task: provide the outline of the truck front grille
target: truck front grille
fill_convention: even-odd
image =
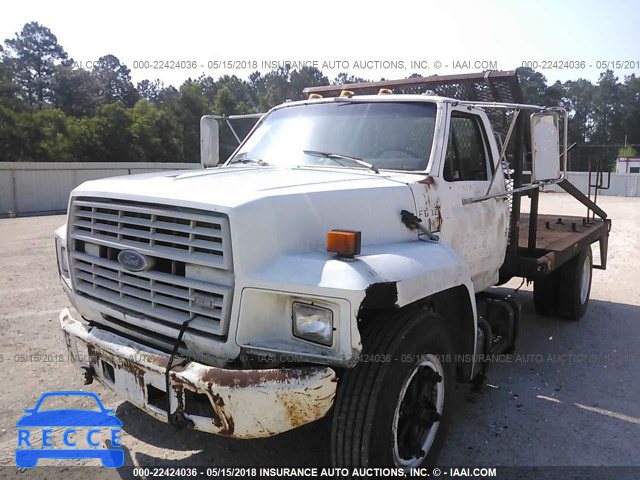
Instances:
[[[224,216],[215,216],[199,211],[173,211],[160,206],[141,207],[139,204],[111,203],[100,201],[77,200],[73,202],[74,212],[73,226],[77,234],[86,236],[88,241],[107,246],[117,245],[122,248],[131,248],[140,252],[169,259],[226,269],[231,269],[231,258],[228,219]]]
[[[109,315],[103,315],[103,320],[112,328],[121,330],[129,323],[132,327],[125,333],[148,332],[149,339],[160,336],[176,338],[183,322],[192,318],[184,338],[187,345],[195,344],[197,351],[208,341],[224,341],[227,335],[233,286],[232,258],[228,219],[224,215],[189,209],[170,209],[163,205],[132,203],[121,200],[78,198],[72,202],[69,227],[72,273],[75,288],[78,293],[120,312],[119,322],[109,321]],[[149,266],[142,271],[131,271],[117,260],[121,250],[132,250],[145,256]]]

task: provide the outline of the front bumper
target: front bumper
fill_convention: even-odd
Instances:
[[[185,418],[191,421],[195,429],[235,438],[254,438],[271,436],[322,418],[331,407],[336,390],[337,378],[334,370],[328,367],[309,367],[255,370],[232,370],[213,367],[192,361],[174,365],[170,374],[170,413],[182,412]],[[167,423],[165,374],[169,355],[95,327],[90,327],[73,318],[67,309],[63,309],[59,318],[69,353],[78,367],[93,367],[94,377],[155,418]]]

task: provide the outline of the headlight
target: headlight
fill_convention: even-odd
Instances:
[[[295,336],[301,338],[324,345],[331,346],[333,342],[333,312],[329,309],[309,304],[298,302],[293,302],[293,328]]]

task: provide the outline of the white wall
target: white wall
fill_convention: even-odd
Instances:
[[[177,170],[201,168],[200,163],[155,163],[143,162],[135,163],[73,162],[46,163],[42,162],[0,162],[0,217],[35,213],[62,212],[66,211],[69,195],[72,189],[85,181],[112,176],[168,170]]]

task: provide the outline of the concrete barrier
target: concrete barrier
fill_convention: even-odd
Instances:
[[[201,167],[199,163],[153,163],[145,162],[135,163],[71,162],[48,163],[40,162],[0,162],[0,217],[41,213],[61,213],[66,211],[69,195],[72,189],[85,181],[113,176],[171,170],[197,169]]]

